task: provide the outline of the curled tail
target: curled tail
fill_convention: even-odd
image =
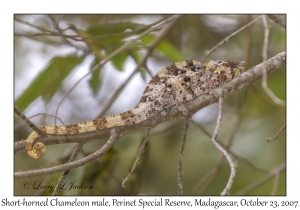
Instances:
[[[40,130],[47,134],[58,134],[56,135],[62,134],[66,135],[67,134],[74,134],[92,132],[98,130],[120,126],[136,124],[148,118],[149,116],[144,114],[147,107],[144,103],[139,103],[136,107],[126,112],[120,114],[108,116],[106,117],[79,123],[75,124],[60,126],[46,126],[40,127]],[[28,137],[26,141],[26,148],[27,152],[31,157],[36,158],[40,158],[45,154],[46,150],[46,146],[42,143],[38,142],[33,145],[34,140],[39,136],[34,130]]]

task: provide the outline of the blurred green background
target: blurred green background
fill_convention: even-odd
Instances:
[[[57,107],[63,97],[71,87],[97,63],[118,48],[148,29],[153,23],[171,15],[15,15],[15,105],[28,117],[41,113],[54,115]],[[225,99],[222,124],[218,139],[221,144],[228,147],[237,166],[237,171],[230,195],[243,193],[245,195],[286,195],[286,173],[284,168],[279,175],[258,184],[275,168],[286,161],[286,134],[284,130],[276,140],[267,143],[263,138],[274,136],[286,122],[286,108],[275,104],[261,88],[261,79]],[[123,180],[130,171],[147,130],[136,131],[119,139],[108,153],[100,159],[70,171],[67,177],[64,190],[59,191],[59,195],[177,195],[177,173],[180,144],[185,121],[183,117],[161,124],[153,129],[146,147],[135,173],[129,178],[125,188],[120,187]],[[202,60],[208,51],[223,39],[257,17],[259,15],[181,15],[156,47],[146,63],[128,83],[114,102],[104,116],[119,113],[132,108],[139,102],[144,88],[152,75],[170,63],[188,59]],[[58,114],[65,124],[69,124],[94,119],[119,86],[125,81],[145,54],[147,48],[161,33],[160,29],[147,35],[118,54],[103,67],[86,78],[73,90],[60,107]],[[201,110],[193,116],[193,122],[190,126],[183,161],[183,187],[184,195],[219,195],[225,186],[230,174],[230,169],[226,160],[222,162],[222,156],[209,140],[214,130],[218,109],[217,103]],[[208,59],[248,61],[247,69],[261,63],[264,32],[262,21],[259,21],[225,42]],[[49,145],[45,156],[37,160],[30,158],[25,152],[14,156],[15,172],[49,167],[67,162],[70,152],[75,145]],[[14,188],[15,195],[51,195],[52,191],[48,187],[55,186],[61,173],[52,175],[15,179]],[[268,18],[269,31],[268,58],[286,50],[286,31]],[[268,75],[268,85],[278,98],[286,100],[286,72],[284,67]],[[26,138],[32,130],[15,115],[15,142]],[[85,145],[77,158],[81,158],[100,148],[107,141],[103,139]],[[37,126],[54,125],[54,119],[43,114],[31,119]],[[71,184],[88,187],[85,189],[69,189]],[[26,180],[31,183],[30,189],[24,189],[23,184]],[[251,190],[245,190],[252,186],[258,186]],[[285,20],[284,15],[279,16]]]

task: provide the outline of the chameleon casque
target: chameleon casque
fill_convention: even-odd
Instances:
[[[194,60],[184,60],[186,61],[177,62],[167,66],[155,74],[146,87],[139,103],[132,109],[126,112],[106,117],[70,125],[62,126],[44,126],[39,128],[46,134],[57,134],[70,135],[80,133],[92,132],[98,130],[120,126],[137,124],[155,115],[159,112],[168,107],[174,107],[181,111],[183,115],[187,115],[188,111],[184,106],[184,102],[190,101],[203,94],[213,94],[213,89],[241,74],[244,70],[247,63],[246,61],[236,62],[231,60],[221,61],[206,60],[202,62]],[[29,155],[34,158],[39,158],[44,154],[46,149],[44,144],[40,142],[32,145],[33,141],[39,136],[34,130],[28,137],[26,141],[26,149]]]

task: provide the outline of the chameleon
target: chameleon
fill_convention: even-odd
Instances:
[[[225,61],[219,60],[205,60],[201,62],[194,60],[186,60],[171,64],[162,69],[155,74],[147,85],[139,103],[132,109],[122,113],[75,124],[60,126],[46,126],[40,127],[40,130],[46,134],[58,134],[69,135],[81,133],[92,132],[98,130],[120,126],[131,125],[137,124],[155,115],[159,112],[166,108],[173,107],[177,108],[183,115],[188,115],[188,110],[185,108],[184,103],[192,100],[201,95],[208,94],[214,94],[213,89],[239,76],[244,70],[247,63],[246,61],[242,61],[238,62],[230,60]],[[26,149],[28,154],[34,158],[39,158],[43,156],[46,150],[45,144],[38,142],[33,145],[32,144],[38,135],[34,130],[26,140]]]

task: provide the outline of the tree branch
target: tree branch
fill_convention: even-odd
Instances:
[[[277,97],[270,89],[267,84],[267,74],[266,70],[263,70],[262,85],[262,86],[264,90],[269,96],[273,101],[275,103],[280,105],[285,106],[285,101],[282,100]],[[267,51],[269,35],[269,30],[266,18],[266,15],[263,15],[264,34],[264,42],[262,52],[263,61],[264,63],[267,59]],[[265,68],[264,66],[263,69]]]
[[[70,170],[70,169],[66,170],[62,173],[62,174],[52,194],[52,196],[58,195],[57,194],[61,186],[59,185],[64,182]],[[79,143],[78,143],[70,158],[68,162],[69,163],[74,162],[77,157],[79,153],[83,146],[83,144]]]
[[[239,29],[223,39],[223,40],[213,47],[207,54],[204,58],[203,60],[205,60],[219,47],[226,42],[231,38],[245,29],[255,23],[263,17],[261,16],[259,16],[259,17],[255,19],[249,23],[245,25]]]
[[[48,136],[44,133],[36,126],[21,112],[15,107],[14,106],[14,111],[20,118],[26,122],[29,126],[30,127],[39,135],[42,137],[46,137]]]
[[[53,117],[55,118],[55,116],[50,114],[40,113],[38,114],[32,115],[32,116],[27,118],[28,120],[34,117],[41,116],[39,115]],[[17,123],[15,124],[14,129],[15,129],[19,128],[24,121],[24,119],[21,120]],[[57,117],[56,118],[63,124],[61,125],[65,125],[61,118]],[[21,113],[20,110],[19,112]]]
[[[93,153],[83,158],[76,161],[71,162],[57,166],[52,167],[43,169],[33,170],[22,172],[15,172],[14,176],[17,178],[35,176],[48,174],[52,174],[61,171],[66,171],[83,165],[87,163],[100,157],[110,150],[110,149],[119,137],[119,130],[115,128],[110,130],[110,137],[106,144],[101,147],[100,149]]]
[[[272,20],[283,28],[286,29],[286,22],[282,19],[276,15],[268,15],[269,18],[272,19]]]
[[[122,182],[122,187],[125,188],[125,184],[131,175],[134,171],[138,163],[138,161],[139,161],[144,150],[144,148],[148,140],[150,133],[150,132],[152,128],[148,128],[147,133],[144,139],[139,151],[136,159],[132,168],[129,173],[126,177]]]
[[[179,156],[178,169],[178,195],[183,195],[182,175],[183,161],[183,157],[185,145],[187,137],[187,135],[189,127],[191,120],[192,115],[189,114],[187,117],[183,134],[180,150]]]
[[[226,185],[226,186],[222,192],[221,195],[228,195],[232,186],[233,180],[235,176],[236,171],[235,166],[232,159],[228,153],[216,140],[220,129],[222,116],[223,100],[223,96],[219,97],[219,111],[216,126],[214,133],[212,137],[211,141],[216,148],[226,157],[229,163],[231,170],[230,178],[229,179]]]
[[[223,92],[225,98],[227,97],[235,92],[239,91],[242,87],[261,78],[263,73],[263,65],[262,63],[255,66],[242,74],[238,77],[229,82],[224,84],[217,88],[213,90],[221,96]],[[42,137],[40,141],[46,145],[50,145],[79,142],[84,143],[90,142],[96,139],[104,138],[110,136],[110,129],[105,129],[96,131],[92,132],[70,135],[49,135],[47,139]],[[159,124],[170,120],[182,115],[180,111],[175,108],[171,107],[163,110],[154,116],[138,124],[118,127],[120,133],[120,137],[144,128],[154,127]],[[218,101],[218,98],[212,95],[206,94],[208,95],[202,95],[195,99],[184,104],[187,109],[190,113],[194,113],[205,107]],[[266,69],[267,73],[270,73],[281,67],[285,65],[286,57],[286,53],[282,52],[266,61]],[[14,148],[15,154],[22,151],[26,151],[25,144],[25,140],[14,142]]]
[[[277,133],[276,135],[270,138],[266,137],[266,138],[263,139],[268,142],[273,140],[277,139],[281,132],[285,129],[286,125],[287,124],[284,124]]]

